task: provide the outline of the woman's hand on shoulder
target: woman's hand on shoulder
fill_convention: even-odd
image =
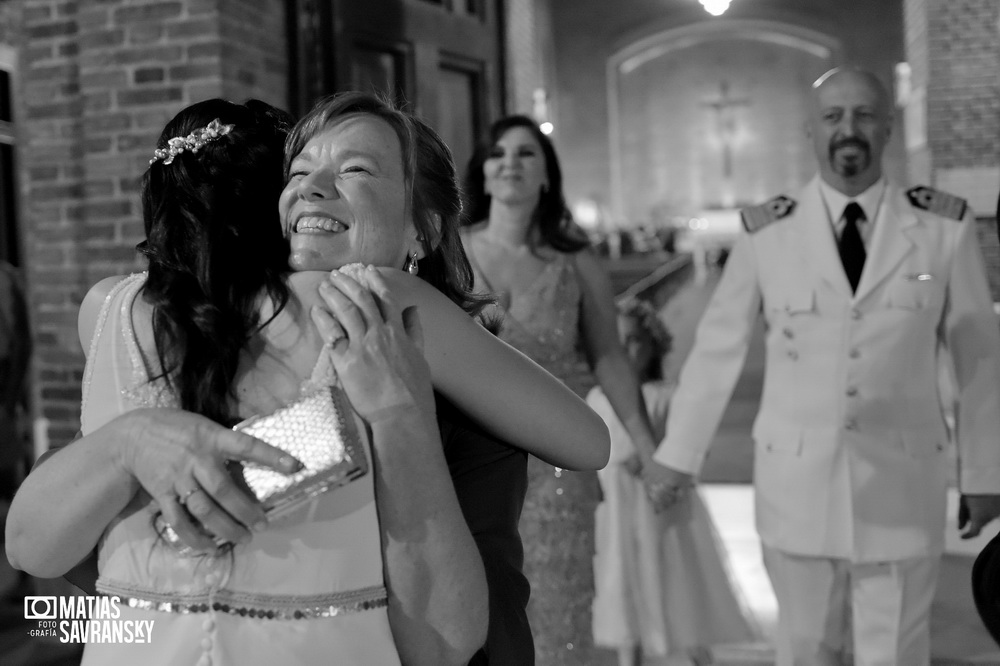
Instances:
[[[423,336],[416,309],[404,304],[399,297],[400,285],[420,289],[412,282],[417,279],[400,271],[366,267],[332,272],[329,279],[318,290],[327,308],[313,307],[313,320],[329,348],[334,366],[355,409],[369,423],[413,406],[428,414],[434,414],[434,402],[429,369],[423,355]]]

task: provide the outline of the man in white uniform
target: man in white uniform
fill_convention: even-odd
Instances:
[[[666,499],[698,472],[740,372],[756,317],[762,312],[767,323],[765,384],[754,428],[756,516],[766,566],[779,602],[778,664],[839,664],[844,654],[853,652],[856,664],[929,664],[929,615],[944,538],[949,435],[939,388],[940,355],[949,358],[956,390],[955,431],[968,538],[1000,513],[1000,338],[971,212],[962,199],[924,187],[903,190],[883,178],[880,160],[891,129],[888,93],[873,74],[857,70],[833,70],[814,83],[808,130],[819,161],[819,174],[794,197],[782,196],[743,212],[744,229],[704,316],[672,402],[666,436],[644,470],[648,483]]]

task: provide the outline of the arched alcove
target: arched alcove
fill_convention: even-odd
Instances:
[[[612,205],[617,218],[631,222],[658,222],[673,216],[689,216],[706,209],[731,208],[760,201],[779,192],[796,188],[816,167],[802,130],[810,83],[840,59],[840,42],[817,31],[772,21],[723,19],[657,31],[639,37],[607,58],[610,166]]]

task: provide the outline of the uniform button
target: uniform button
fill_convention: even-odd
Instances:
[[[771,444],[767,444],[766,447],[765,447],[767,451],[772,451],[773,449],[773,445]]]
[[[209,618],[209,619],[204,620],[202,626],[204,631],[210,631],[214,630],[215,624],[213,619]]]
[[[212,666],[212,661],[211,656],[207,654],[203,654],[197,663],[197,666]]]
[[[855,419],[851,418],[846,420],[844,426],[846,430],[852,431],[857,430],[857,423]]]
[[[852,309],[850,315],[852,319],[857,320],[861,319],[862,315],[860,311],[856,309]]]
[[[849,353],[849,357],[852,359],[856,359],[860,357],[860,351],[857,349],[851,349]]]
[[[213,642],[211,638],[206,637],[202,639],[200,644],[203,650],[208,651],[213,647]]]
[[[792,329],[788,327],[787,327],[782,330],[783,334],[786,338],[790,339],[794,338],[794,333]]]
[[[210,586],[215,584],[218,582],[219,578],[218,574],[214,573],[215,572],[211,572],[205,575],[205,583]]]
[[[791,350],[788,352],[788,356],[792,361],[797,360],[799,356],[796,350]]]
[[[858,392],[857,388],[853,386],[847,388],[846,393],[847,396],[852,397],[856,396]]]

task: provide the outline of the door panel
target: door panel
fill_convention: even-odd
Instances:
[[[299,113],[307,110],[317,96],[343,90],[393,90],[394,96],[435,128],[454,151],[459,169],[463,168],[484,125],[500,114],[504,101],[502,67],[501,0],[299,0],[291,11],[289,36],[293,65],[293,105]]]
[[[14,265],[20,265],[16,196],[17,191],[15,165],[15,133],[12,112],[12,97],[11,72],[0,67],[0,260],[4,260]]]
[[[455,62],[442,62],[438,76],[438,130],[446,144],[451,148],[458,170],[462,172],[472,155],[482,130],[480,122],[481,73],[470,67],[463,67]]]

